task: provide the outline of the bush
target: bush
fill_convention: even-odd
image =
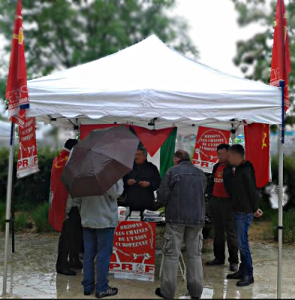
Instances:
[[[284,226],[283,233],[283,242],[286,243],[290,244],[295,242],[295,209],[293,209],[286,212],[284,212],[283,219],[283,228]],[[278,240],[278,232],[277,228],[278,224],[278,216],[276,215],[274,216],[273,217],[273,227],[275,239]]]
[[[53,231],[48,221],[48,217],[49,205],[48,203],[43,203],[45,204],[41,205],[32,213],[32,217],[34,221],[36,227],[36,231],[39,233],[44,232],[49,232]]]
[[[13,181],[14,185],[13,190],[13,203],[18,211],[19,210],[25,208],[27,211],[48,200],[50,184],[50,180],[51,170],[53,160],[57,153],[52,151],[48,148],[40,148],[38,150],[39,172],[21,179],[16,179],[17,152],[17,148],[15,153],[14,170],[14,177]],[[3,202],[6,196],[7,172],[8,166],[8,149],[3,149],[3,147],[0,151],[0,200]]]
[[[1,203],[0,204],[0,230],[4,230],[5,228],[5,221],[6,209],[6,205]]]
[[[29,214],[24,212],[21,212],[15,219],[15,231],[22,231],[24,229],[28,228],[29,218]]]
[[[284,156],[284,185],[287,185],[287,193],[289,197],[289,201],[288,202],[284,208],[287,211],[291,209],[295,208],[295,153],[292,153],[294,154],[288,156]],[[274,157],[272,160],[272,167],[273,183],[278,184],[278,157]]]

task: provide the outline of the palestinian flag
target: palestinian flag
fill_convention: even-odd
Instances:
[[[148,152],[148,158],[147,156],[148,161],[152,163],[158,167],[161,177],[163,177],[168,169],[173,166],[173,158],[175,150],[176,138],[177,132],[177,128],[175,127],[157,130],[150,130],[142,127],[132,126],[132,129],[139,139],[141,143]]]

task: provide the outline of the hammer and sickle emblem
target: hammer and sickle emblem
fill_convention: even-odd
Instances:
[[[67,162],[68,156],[66,156],[66,157],[62,159],[58,162],[55,163],[55,168],[57,169],[65,167],[64,166],[64,164],[63,164],[66,160]]]
[[[263,134],[262,146],[262,150],[265,146],[267,149],[267,145],[265,141],[267,137],[267,133],[265,131]]]

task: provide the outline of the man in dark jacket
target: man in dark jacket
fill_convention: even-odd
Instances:
[[[238,271],[238,266],[239,262],[238,255],[238,247],[235,232],[234,215],[232,206],[232,202],[226,190],[225,184],[230,182],[232,175],[231,168],[229,171],[228,160],[228,150],[230,146],[227,144],[222,144],[217,147],[217,153],[219,162],[214,166],[208,189],[209,202],[210,206],[210,213],[212,217],[214,228],[214,253],[215,259],[207,263],[207,266],[224,265],[225,261],[225,237],[226,235],[229,255],[230,270],[234,272]]]
[[[251,255],[248,238],[248,232],[254,217],[261,217],[263,213],[258,207],[259,201],[259,193],[256,186],[255,172],[252,165],[249,161],[245,161],[245,153],[244,148],[240,145],[232,145],[229,150],[229,162],[233,167],[232,172],[233,176],[232,178],[231,187],[228,191],[233,201],[233,204],[236,234],[241,258],[241,264],[238,272],[227,276],[228,279],[235,279],[239,280],[237,284],[240,287],[247,286],[254,283],[252,258]]]
[[[193,166],[190,161],[188,153],[182,150],[178,150],[175,154],[174,162],[178,164],[168,170],[162,182],[158,191],[158,199],[165,207],[166,227],[164,236],[165,240],[163,248],[164,259],[163,264],[163,270],[161,280],[161,288],[156,289],[156,295],[164,298],[173,299],[175,294],[180,254],[183,240],[185,242],[187,254],[187,288],[192,298],[200,298],[203,290],[203,271],[201,255],[202,253],[202,239],[203,241],[202,231],[205,221],[205,199],[204,194],[206,186],[206,178],[203,171]]]
[[[140,211],[142,214],[145,209],[152,210],[154,209],[154,202],[155,198],[154,193],[159,187],[161,179],[159,172],[156,166],[151,163],[147,161],[147,153],[145,149],[139,148],[135,155],[135,160],[133,170],[128,174],[124,177],[125,191],[127,195],[127,204],[130,208],[131,211]]]

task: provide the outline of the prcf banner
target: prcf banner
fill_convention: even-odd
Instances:
[[[229,144],[230,133],[229,131],[207,128],[203,127],[199,127],[197,136],[193,159],[193,164],[207,173],[212,173],[213,167],[218,161],[217,153],[217,149],[218,145],[223,144]]]
[[[118,224],[115,233],[113,249],[113,254],[111,258],[110,271],[110,275],[116,278],[134,279],[144,281],[154,281],[155,277],[155,249],[156,227],[155,223],[128,221],[123,221]]]
[[[35,118],[26,118],[26,110],[21,110],[18,117],[14,117],[18,125],[19,135],[19,149],[18,156],[17,173],[17,177],[20,178],[30,175],[39,171],[38,164],[37,150],[35,128],[36,124],[35,123]]]
[[[9,118],[13,116],[18,114],[19,109],[25,109],[29,108],[29,99],[27,87],[26,66],[25,60],[24,43],[24,39],[22,23],[22,1],[18,0],[17,4],[14,29],[13,35],[11,55],[10,59],[9,74],[7,81],[6,98],[9,102],[8,107],[8,114]]]
[[[21,178],[39,171],[38,166],[37,151],[35,127],[35,118],[26,118],[26,111],[29,107],[29,99],[27,87],[26,65],[25,60],[24,43],[24,39],[22,23],[22,1],[18,0],[17,4],[13,37],[8,79],[7,80],[7,84],[5,96],[8,100],[8,115],[14,123],[18,124],[19,142],[19,150],[17,170],[17,177]]]

